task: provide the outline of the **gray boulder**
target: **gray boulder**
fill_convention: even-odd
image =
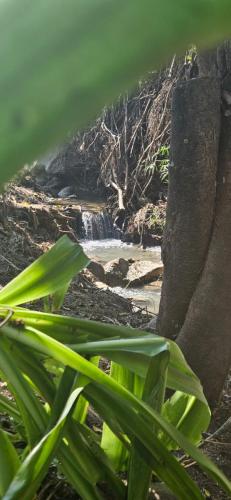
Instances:
[[[156,332],[157,324],[157,316],[154,316],[149,322],[141,326],[141,329],[149,332],[154,333]]]
[[[152,282],[156,280],[163,275],[163,265],[161,261],[158,263],[154,263],[150,261],[137,261],[130,265],[126,276],[126,280],[129,287],[139,287]]]
[[[112,287],[119,286],[123,286],[124,282],[124,278],[125,278],[129,269],[129,263],[126,259],[120,258],[109,262],[104,266],[105,274],[105,281],[108,285]]]
[[[57,196],[60,198],[66,198],[72,196],[70,197],[76,196],[75,189],[73,186],[67,186],[63,188],[58,192]]]
[[[99,263],[95,261],[91,261],[89,265],[88,264],[88,269],[100,282],[104,282],[105,280],[105,272],[103,266]]]

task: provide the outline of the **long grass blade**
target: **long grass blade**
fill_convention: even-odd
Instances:
[[[166,344],[166,350],[162,352],[151,360],[143,389],[142,399],[161,414],[162,407],[164,401],[168,368],[170,355],[169,351]],[[146,500],[148,497],[149,488],[152,475],[152,468],[143,459],[139,452],[139,442],[137,450],[136,445],[138,441],[134,440],[132,446],[129,468],[128,493],[128,500],[132,500],[136,496],[141,500]],[[153,429],[156,434],[158,433],[158,426],[153,425]],[[140,481],[140,477],[142,477],[142,481]]]
[[[7,489],[18,469],[20,465],[19,458],[15,449],[7,435],[7,433],[0,429],[0,496],[2,499]]]

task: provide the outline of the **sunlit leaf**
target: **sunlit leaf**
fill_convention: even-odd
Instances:
[[[20,465],[20,462],[17,453],[8,436],[7,433],[0,429],[0,497],[2,498],[10,483],[18,469]]]
[[[63,235],[51,249],[39,258],[22,272],[0,291],[0,304],[6,304],[9,306],[21,304],[30,301],[41,298],[59,291],[68,284],[71,278],[85,267],[90,262],[84,253],[81,246],[73,242],[67,237]]]

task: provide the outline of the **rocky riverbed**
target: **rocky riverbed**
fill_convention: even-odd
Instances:
[[[135,326],[141,326],[149,321],[158,308],[160,292],[160,283],[157,279],[162,274],[162,265],[160,259],[160,247],[144,250],[140,247],[126,244],[117,239],[94,241],[84,239],[84,228],[82,227],[79,207],[72,203],[66,205],[58,200],[47,197],[28,189],[14,185],[8,191],[0,200],[0,242],[1,246],[0,261],[0,285],[3,286],[7,283],[36,258],[49,248],[61,235],[66,234],[75,241],[80,241],[87,255],[93,260],[88,269],[75,279],[72,284],[65,300],[63,313],[68,314],[74,314],[89,318],[89,311],[92,319],[96,319]],[[148,301],[145,300],[144,284],[154,282],[154,294],[155,300],[151,300],[151,290],[148,291]],[[142,261],[147,261],[144,267]]]

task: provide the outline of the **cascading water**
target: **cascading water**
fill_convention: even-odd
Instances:
[[[102,211],[97,213],[93,212],[85,211],[82,214],[82,220],[84,228],[85,236],[86,240],[100,240],[113,238],[118,240],[120,237],[120,232],[113,224],[112,219],[110,215],[107,211]]]
[[[104,264],[112,260],[120,258],[140,260],[160,261],[160,247],[145,250],[135,245],[128,245],[120,240],[121,235],[120,230],[115,227],[111,216],[105,209],[97,211],[93,208],[92,210],[82,210],[82,221],[84,232],[84,239],[81,243],[86,254],[91,259],[95,260]],[[147,308],[151,313],[157,313],[159,305],[160,295],[160,287],[150,285],[145,287],[129,289],[118,287],[112,289],[113,291],[122,296],[133,300],[139,307]]]

